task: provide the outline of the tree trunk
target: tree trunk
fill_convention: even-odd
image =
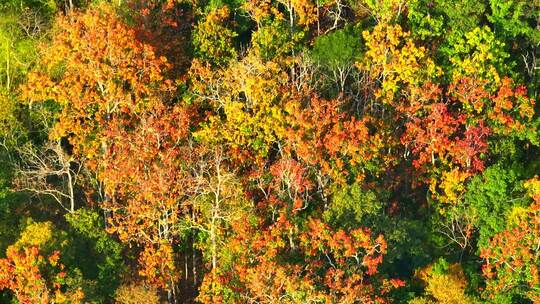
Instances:
[[[75,202],[73,184],[72,177],[69,166],[69,161],[67,165],[68,167],[67,171],[68,183],[68,187],[70,203],[70,212],[73,213],[74,213],[75,206]]]
[[[6,88],[9,93],[11,85],[10,68],[10,51],[9,42],[6,42]]]

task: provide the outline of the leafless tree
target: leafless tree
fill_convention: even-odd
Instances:
[[[346,6],[345,2],[341,0],[335,0],[335,5],[331,6],[328,10],[327,15],[333,20],[332,27],[331,27],[327,30],[326,30],[325,34],[338,28],[340,23],[340,22],[344,20],[343,15],[344,10]]]
[[[20,27],[26,35],[30,38],[35,38],[40,36],[46,27],[46,22],[43,17],[41,13],[37,10],[33,10],[26,7],[20,14],[18,19],[18,23]]]
[[[439,227],[438,231],[447,238],[450,242],[443,247],[448,247],[452,244],[456,244],[461,248],[461,257],[466,249],[471,245],[471,241],[474,228],[472,223],[473,219],[471,215],[459,214],[453,214],[450,219],[439,222],[440,227]]]
[[[59,141],[55,142],[51,141],[46,143],[43,147],[38,148],[31,144],[26,144],[17,149],[21,159],[16,168],[16,175],[15,182],[16,188],[20,191],[25,191],[39,195],[45,195],[53,198],[62,208],[68,212],[73,213],[76,208],[75,188],[79,180],[82,166],[74,160],[72,156],[67,153]]]
[[[536,72],[538,70],[540,70],[540,64],[539,66],[537,55],[540,44],[539,43],[534,50],[529,50],[524,54],[522,54],[522,58],[525,66],[526,71],[531,78]]]
[[[222,147],[217,146],[211,149],[203,149],[206,151],[199,151],[194,165],[191,170],[195,181],[194,193],[187,203],[192,211],[192,216],[190,221],[185,229],[190,229],[203,232],[208,235],[209,247],[209,258],[211,262],[211,267],[212,275],[216,275],[216,271],[219,267],[219,248],[225,240],[223,234],[224,228],[231,222],[240,218],[243,214],[242,209],[247,208],[247,204],[243,201],[242,194],[242,188],[233,171],[231,171],[227,164],[227,158]]]

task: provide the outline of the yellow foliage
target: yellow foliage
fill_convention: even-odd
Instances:
[[[246,11],[250,16],[252,20],[256,22],[259,27],[261,22],[266,19],[272,16],[279,20],[283,20],[283,14],[274,6],[272,6],[272,0],[245,0],[242,5],[242,9]]]
[[[0,90],[0,137],[8,136],[13,128],[17,121],[14,115],[15,105],[14,99],[10,96],[8,92]]]
[[[307,0],[291,0],[294,9],[298,16],[298,24],[304,26],[308,26],[315,23],[318,17],[316,8],[315,4],[311,1]]]
[[[511,211],[507,219],[509,226],[518,225],[523,222],[526,222],[528,218],[534,215],[538,210],[519,206],[514,206]],[[524,183],[524,187],[527,192],[528,196],[537,202],[540,202],[540,179],[536,176],[533,178],[528,180]]]
[[[35,222],[29,224],[21,234],[19,240],[15,244],[16,247],[20,249],[27,247],[34,246],[40,248],[52,240],[53,236],[53,232],[54,228],[51,222]]]
[[[136,304],[141,303],[152,304],[156,304],[160,303],[158,294],[156,289],[152,287],[146,287],[141,285],[133,284],[127,285],[122,285],[116,290],[115,297],[115,303],[120,304]]]
[[[402,13],[408,4],[409,0],[366,0],[358,2],[363,2],[367,5],[370,10],[372,15],[376,18],[378,22],[385,23],[391,22],[396,20],[398,16]]]
[[[370,73],[373,79],[378,79],[381,84],[376,96],[384,102],[391,104],[395,98],[395,94],[400,90],[406,93],[418,87],[425,81],[432,79],[441,75],[441,71],[428,56],[424,47],[417,47],[410,37],[410,33],[403,31],[400,25],[389,25],[384,23],[380,23],[374,28],[372,32],[364,31],[363,35],[366,42],[367,49],[363,61],[356,64],[359,68]]]
[[[424,297],[416,297],[408,302],[408,304],[431,304],[435,303],[435,302],[431,300]]]
[[[203,58],[218,63],[223,63],[227,62],[229,58],[234,58],[236,54],[233,44],[233,40],[236,35],[236,33],[226,27],[227,20],[230,14],[230,10],[227,6],[223,6],[208,13],[208,14],[204,21],[198,24],[197,29],[194,35],[193,39],[197,50]]]
[[[465,289],[467,285],[467,281],[464,273],[459,264],[450,264],[446,273],[439,273],[433,270],[433,264],[417,272],[417,276],[426,284],[425,291],[428,298],[418,298],[409,303],[417,304],[428,303],[451,304],[469,304],[473,302],[472,298],[465,294]]]
[[[528,191],[530,196],[532,197],[540,195],[540,180],[537,175],[535,177],[525,182],[524,186],[527,191]]]
[[[55,290],[53,298],[51,302],[52,303],[59,304],[63,303],[68,304],[74,304],[83,303],[85,296],[83,291],[80,287],[66,293],[63,293],[63,292],[59,290]]]
[[[457,50],[464,51],[457,56],[450,56],[449,59],[454,67],[452,74],[454,80],[466,77],[472,77],[480,79],[485,79],[490,81],[496,85],[500,85],[501,78],[496,66],[502,65],[504,60],[508,55],[503,52],[504,47],[504,43],[497,40],[493,32],[487,27],[478,27],[465,34],[463,38],[456,40],[453,47]]]
[[[229,143],[234,147],[250,148],[265,156],[271,144],[283,137],[285,130],[285,113],[281,105],[283,86],[288,81],[288,75],[279,65],[273,62],[262,63],[259,58],[249,55],[241,61],[233,63],[222,73],[221,86],[216,94],[218,97],[214,104],[216,112],[208,118],[207,122],[200,131],[196,133],[196,137],[211,143],[222,141]]]
[[[431,192],[435,195],[438,200],[444,203],[454,204],[458,204],[462,194],[466,191],[465,183],[466,179],[470,176],[470,173],[462,171],[455,167],[453,170],[442,173],[442,176],[438,185],[438,189],[441,191],[437,191],[437,179],[432,180],[430,187]]]
[[[509,216],[508,214],[507,223],[511,226],[516,226],[520,224],[518,223],[524,222],[526,221],[528,216],[529,216],[530,210],[527,208],[519,206],[513,206],[511,210]]]
[[[28,83],[21,88],[22,97],[31,104],[53,100],[62,108],[57,121],[48,135],[53,139],[67,137],[73,146],[74,154],[83,155],[92,158],[101,152],[101,139],[106,129],[114,118],[136,117],[141,113],[158,105],[174,91],[174,82],[170,79],[166,79],[164,75],[172,67],[164,57],[158,56],[151,46],[137,41],[135,30],[116,15],[112,7],[102,4],[94,8],[64,16],[57,16],[51,43],[43,46],[41,58],[35,70],[28,75]]]

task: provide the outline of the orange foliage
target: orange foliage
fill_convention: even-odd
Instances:
[[[221,285],[222,290],[229,289],[242,298],[263,303],[293,303],[315,301],[334,303],[385,303],[385,294],[388,290],[404,285],[400,280],[384,280],[376,276],[377,268],[382,262],[382,258],[386,251],[386,243],[382,235],[374,237],[368,229],[358,229],[347,232],[342,230],[334,230],[319,220],[309,218],[305,226],[299,226],[281,215],[275,224],[265,227],[240,221],[233,225],[236,234],[227,247],[236,258],[231,271],[218,274],[217,281],[203,281],[202,291],[207,290],[205,284]],[[216,299],[203,292],[199,299],[206,303]],[[219,299],[224,299],[222,294]]]
[[[158,57],[151,46],[143,43],[136,39],[136,32],[121,20],[109,6],[101,5],[99,7],[57,18],[55,34],[50,46],[43,51],[41,69],[28,75],[28,83],[23,89],[24,95],[31,103],[52,100],[56,101],[62,108],[59,119],[50,134],[52,138],[68,137],[74,148],[75,153],[84,157],[93,158],[101,154],[103,145],[111,144],[102,141],[103,133],[114,118],[129,119],[160,103],[162,99],[172,95],[174,88],[174,82],[164,77],[164,73],[170,66],[164,57]]]
[[[66,274],[64,269],[64,265],[59,262],[60,254],[56,251],[47,256],[41,255],[39,247],[33,246],[20,248],[17,246],[11,246],[7,249],[6,258],[0,260],[0,290],[5,289],[11,290],[21,304],[73,303],[82,303],[84,295],[80,289],[65,292],[65,280]]]

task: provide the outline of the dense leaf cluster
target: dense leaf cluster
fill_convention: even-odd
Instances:
[[[531,0],[5,0],[0,3],[0,302],[5,303],[436,303],[540,303],[540,134],[537,98],[540,88],[540,2]]]

